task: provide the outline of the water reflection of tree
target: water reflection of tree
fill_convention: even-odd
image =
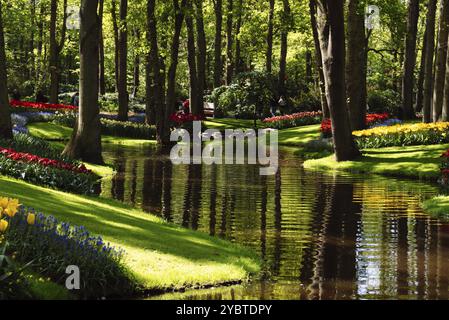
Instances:
[[[361,204],[354,201],[353,193],[354,189],[353,184],[348,182],[338,181],[335,177],[328,196],[325,199],[322,195],[327,194],[323,190],[319,192],[320,198],[326,205],[322,203],[317,203],[315,209],[318,214],[314,220],[314,230],[316,230],[315,238],[313,271],[307,269],[305,265],[304,275],[313,273],[312,281],[309,287],[309,298],[327,298],[331,299],[340,298],[350,298],[354,296],[356,292],[356,243],[358,228],[360,222]]]
[[[189,227],[197,231],[198,227],[199,213],[200,212],[202,191],[202,165],[190,165],[188,171],[188,176],[184,198],[184,204],[182,224],[185,227]]]
[[[116,173],[112,180],[111,191],[114,198],[121,201],[124,201],[125,187],[125,181],[126,165],[127,161],[125,156],[124,158],[124,151],[120,148],[116,148],[114,156],[115,156],[114,166],[116,169]]]

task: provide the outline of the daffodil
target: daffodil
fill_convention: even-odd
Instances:
[[[0,219],[0,232],[4,233],[7,229],[9,224],[8,223],[7,221],[2,219],[1,221]]]
[[[27,222],[29,225],[33,225],[35,224],[36,216],[35,214],[31,213],[29,213],[27,217]]]

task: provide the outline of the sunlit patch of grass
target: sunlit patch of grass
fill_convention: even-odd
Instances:
[[[102,235],[104,239],[113,245],[125,249],[127,253],[125,262],[143,287],[150,290],[160,290],[226,283],[245,280],[250,274],[254,274],[260,271],[260,259],[256,254],[245,248],[217,238],[211,237],[207,234],[186,229],[167,223],[152,215],[130,207],[120,202],[114,200],[69,194],[28,184],[24,182],[0,176],[0,195],[19,199],[22,203],[46,214],[53,215],[60,220],[69,222],[76,225],[83,225],[93,234]]]
[[[435,180],[440,176],[440,172],[441,154],[449,148],[448,144],[442,145],[431,145],[419,146],[397,147],[364,150],[361,158],[357,160],[337,163],[333,155],[325,158],[314,160],[309,160],[304,163],[304,167],[308,169],[329,170],[338,170],[361,173],[371,173],[395,176],[428,179]]]

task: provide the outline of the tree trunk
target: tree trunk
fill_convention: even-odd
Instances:
[[[275,4],[275,0],[269,0],[270,4],[268,23],[267,43],[266,62],[266,69],[267,73],[272,73],[272,69],[273,49],[273,44],[274,22],[274,16]]]
[[[12,132],[12,128],[8,95],[7,82],[6,54],[5,49],[5,42],[3,26],[2,1],[0,1],[0,137],[3,138],[10,139],[13,137]]]
[[[80,34],[80,98],[79,117],[71,139],[65,149],[64,154],[70,157],[76,158],[91,163],[102,164],[101,126],[99,112],[98,96],[99,54],[99,48],[100,20],[97,13],[98,4],[98,0],[82,0],[80,14],[81,21]]]
[[[365,58],[367,49],[366,44],[364,6],[360,0],[349,0],[348,7],[348,42],[347,47],[348,51],[346,76],[347,84],[347,94],[348,108],[350,116],[351,126],[352,130],[363,130],[366,126],[366,107],[367,103],[366,90],[366,75],[365,71],[367,62]]]
[[[405,47],[404,75],[402,85],[402,97],[403,101],[402,108],[402,115],[403,119],[411,119],[415,118],[413,105],[414,79],[414,73],[416,62],[416,51],[417,29],[419,14],[419,0],[410,0],[408,8],[407,31]]]
[[[325,82],[323,70],[322,57],[319,39],[319,35],[317,27],[316,14],[316,5],[317,5],[315,0],[310,0],[309,3],[311,22],[315,51],[315,56],[316,64],[319,76],[319,80],[320,96],[321,106],[324,118],[329,119],[330,117],[330,113],[327,101],[326,94]]]
[[[118,99],[119,103],[118,120],[121,121],[128,121],[128,108],[129,94],[127,88],[127,68],[128,46],[127,14],[128,10],[128,0],[120,0],[120,18],[119,41],[119,56],[118,63],[119,61],[118,84]]]
[[[56,33],[57,27],[57,22],[58,0],[51,0],[50,25],[50,82],[51,80],[50,89],[50,103],[58,103],[59,85],[60,72],[59,61],[59,55],[62,50],[64,45],[66,32],[67,8],[67,0],[64,0],[63,8],[64,12],[63,16],[64,16],[61,29],[61,38],[58,44]]]
[[[433,63],[434,59],[435,43],[435,34],[436,12],[437,0],[429,0],[428,6],[428,10],[426,20],[426,35],[425,40],[426,38],[425,51],[426,49],[425,58],[424,78],[423,93],[423,121],[426,123],[430,123],[432,117],[431,113],[432,103],[432,88],[434,64]]]
[[[180,8],[178,0],[173,0],[173,3],[175,11],[175,23],[173,36],[171,45],[170,54],[170,65],[168,71],[167,91],[166,100],[166,107],[167,117],[175,112],[176,96],[176,76],[179,56],[180,38],[183,23],[184,19],[184,11],[186,7],[187,0],[182,0]],[[166,119],[167,125],[168,127],[168,119]]]
[[[238,16],[237,17],[236,30],[235,35],[236,33],[235,48],[235,71],[237,74],[241,72],[242,72],[243,66],[241,55],[241,46],[240,35],[242,24],[243,4],[243,0],[239,0],[237,12]]]
[[[190,106],[192,114],[198,115],[200,111],[199,108],[199,103],[198,99],[199,95],[199,85],[197,69],[196,57],[195,38],[193,21],[192,14],[188,13],[185,18],[186,20],[187,32],[188,40],[187,44],[189,72],[190,82]],[[188,0],[188,6],[190,9],[191,12],[192,5],[191,0]]]
[[[100,31],[99,54],[99,91],[100,95],[104,95],[106,92],[105,68],[105,62],[104,41],[103,29],[102,26]],[[99,0],[99,11],[100,25],[103,26],[104,6],[104,0]]]
[[[443,96],[443,106],[442,111],[441,120],[446,122],[449,121],[449,56],[447,53],[446,55],[446,63],[445,76],[445,80]],[[446,45],[446,51],[447,49],[447,43]]]
[[[290,5],[288,0],[283,0],[283,11],[281,27],[281,51],[280,58],[279,81],[279,92],[281,96],[286,94],[285,90],[286,74],[286,62],[288,47],[288,35],[290,27],[291,13]]]
[[[425,30],[422,43],[421,58],[420,67],[417,84],[417,89],[416,98],[415,109],[414,107],[415,112],[421,112],[423,108],[423,92],[424,84],[425,68],[426,54],[427,30]]]
[[[117,5],[116,0],[111,0],[111,15],[113,27],[114,37],[114,54],[115,76],[115,82],[116,90],[118,93],[119,89],[119,53],[119,28],[117,20]]]
[[[197,42],[197,72],[198,88],[197,107],[194,113],[196,115],[202,115],[204,112],[204,92],[206,88],[206,62],[207,48],[205,32],[204,28],[203,7],[203,0],[195,0],[196,18]]]
[[[222,24],[223,20],[222,5],[222,0],[215,0],[214,9],[215,7],[215,19],[216,17],[215,26],[215,32],[214,55],[214,88],[221,86],[222,80]]]
[[[41,1],[40,5],[39,16],[37,24],[38,25],[38,29],[37,52],[37,62],[35,78],[35,90],[34,95],[36,96],[37,93],[42,90],[42,78],[44,73],[44,69],[43,64],[44,66],[43,57],[43,39],[44,27],[43,22],[45,14],[45,6]]]
[[[226,32],[227,36],[227,49],[226,80],[226,84],[229,85],[232,81],[234,73],[234,68],[233,61],[234,63],[233,54],[233,0],[228,0],[227,7],[227,28]]]
[[[440,15],[439,27],[438,46],[436,55],[435,68],[435,73],[433,93],[433,121],[436,122],[440,120],[442,115],[443,100],[444,96],[444,91],[446,68],[447,47],[448,41],[449,7],[449,0],[442,0],[441,4]]]
[[[165,119],[166,115],[164,111],[164,96],[160,60],[158,40],[157,21],[156,23],[155,10],[156,0],[147,0],[147,40],[150,50],[147,59],[146,90],[147,104],[147,119],[151,113],[151,108],[153,108],[157,135],[157,140],[160,145],[165,146],[170,143],[169,131],[165,124],[168,122]]]
[[[352,135],[346,101],[345,74],[345,41],[344,18],[344,0],[318,0],[318,26],[326,89],[326,93],[331,116],[333,137],[335,154],[337,162],[352,160],[360,155],[355,145]]]

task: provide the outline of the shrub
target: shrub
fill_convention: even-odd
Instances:
[[[50,278],[55,282],[64,285],[67,276],[65,272],[68,265],[76,265],[82,272],[81,290],[77,291],[81,298],[97,298],[114,295],[121,296],[134,292],[134,283],[123,263],[124,251],[113,248],[100,237],[92,236],[83,226],[72,226],[67,223],[60,223],[56,218],[37,213],[31,208],[27,208],[23,206],[13,208],[19,201],[0,198],[0,203],[12,208],[4,219],[8,224],[5,236],[9,244],[8,251],[15,252],[16,259],[21,262],[32,261],[31,267],[40,274]]]
[[[401,99],[400,94],[392,90],[384,90],[382,91],[375,91],[371,92],[368,96],[368,105],[370,113],[388,113],[395,116],[399,115],[401,107]]]
[[[216,88],[208,98],[210,101],[214,102],[216,110],[217,117],[227,116],[234,114],[236,118],[249,119],[253,119],[256,111],[260,115],[269,115],[269,106],[277,95],[275,88],[275,80],[273,76],[269,74],[260,72],[247,72],[238,74],[233,81],[231,85]]]
[[[449,129],[449,122],[443,122],[439,123],[433,123],[427,124],[421,123],[405,125],[396,125],[388,127],[379,127],[367,130],[353,132],[354,135],[359,148],[374,148],[400,146],[421,145],[426,145],[446,143],[449,142],[449,136],[447,132]]]

